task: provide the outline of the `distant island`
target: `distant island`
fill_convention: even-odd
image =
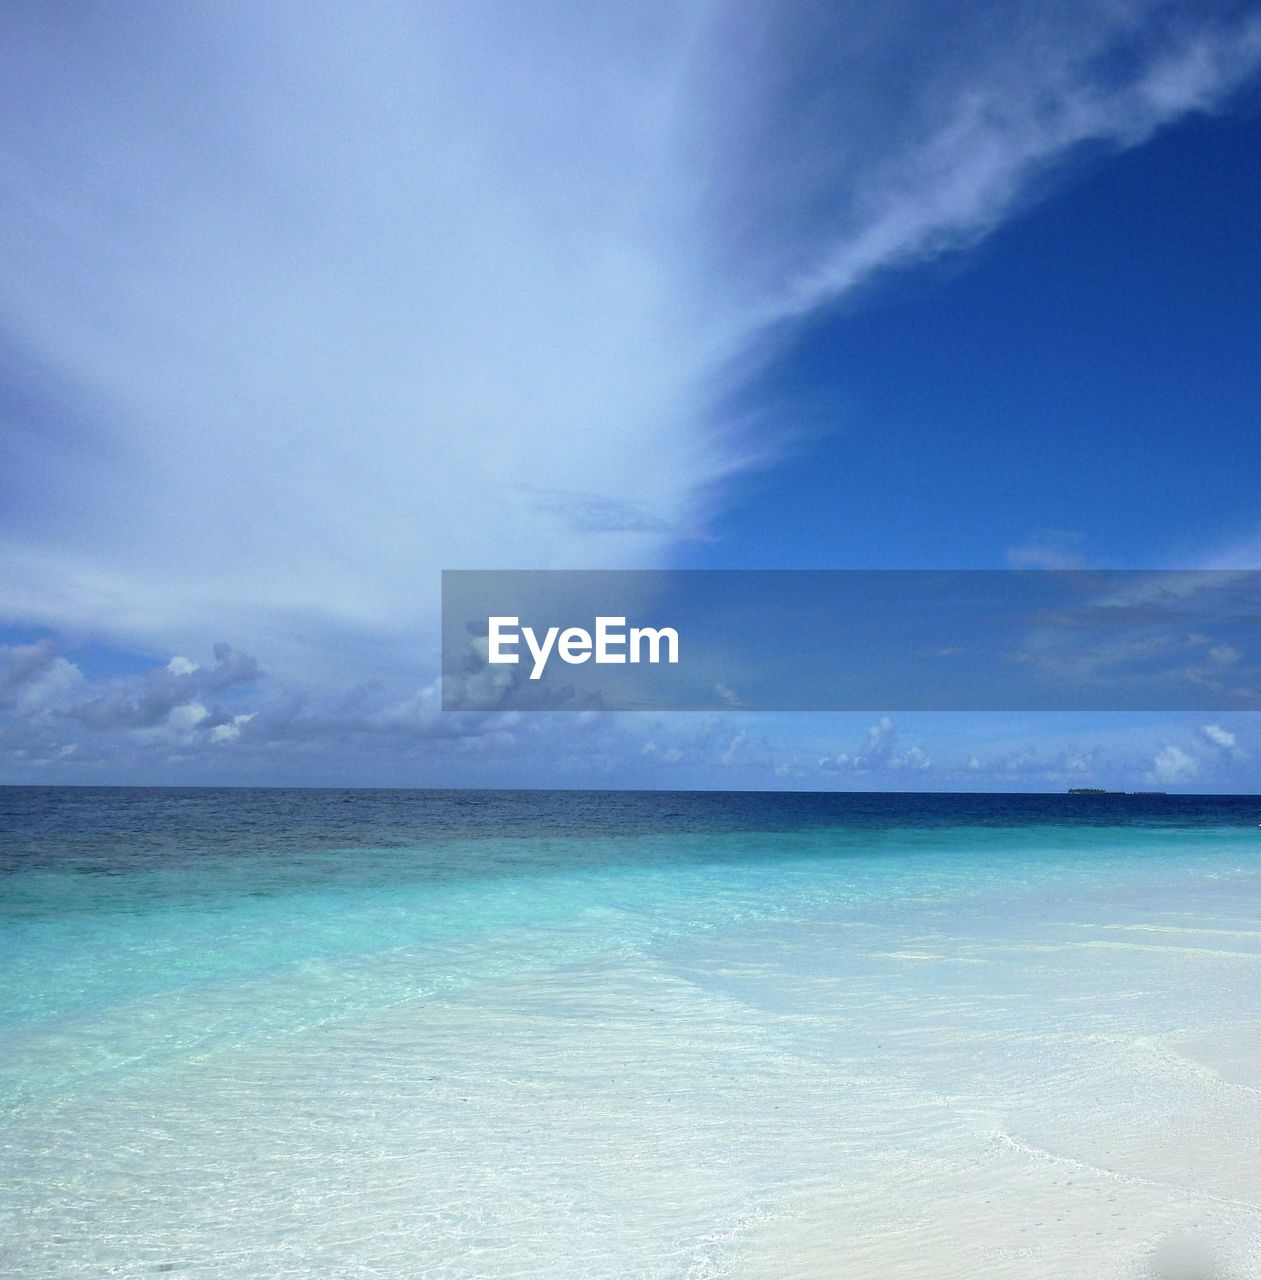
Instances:
[[[1101,788],[1081,787],[1067,789],[1069,795],[1113,796],[1136,795],[1165,795],[1169,793],[1162,791],[1153,791],[1131,792],[1106,790]]]

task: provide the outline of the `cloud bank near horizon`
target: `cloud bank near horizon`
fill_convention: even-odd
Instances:
[[[810,715],[442,712],[437,684],[406,692],[376,680],[324,695],[285,685],[263,671],[252,656],[219,643],[206,663],[181,654],[132,676],[93,677],[49,640],[0,648],[0,754],[6,782],[22,783],[397,786],[512,786],[847,790],[1059,790],[1072,785],[1185,791],[1248,790],[1254,782],[1258,731],[1255,714],[1210,721],[1191,716],[1096,717],[1088,724],[1058,715],[1027,717],[1013,725],[985,715],[881,717],[873,723],[860,713]]]
[[[6,617],[159,652],[191,648],[220,633],[317,684],[343,672],[347,654],[389,676],[416,671],[419,638],[432,636],[438,569],[451,566],[612,567],[666,563],[680,540],[700,536],[727,479],[785,446],[775,431],[724,411],[750,370],[806,316],[885,270],[976,242],[1086,147],[1132,147],[1169,121],[1217,106],[1261,61],[1261,24],[1229,7],[1131,1],[1109,4],[980,4],[962,14],[921,3],[874,6],[519,6],[213,7],[11,7],[6,13],[3,238],[8,245],[0,314],[11,354],[2,384],[5,544],[0,587]]]

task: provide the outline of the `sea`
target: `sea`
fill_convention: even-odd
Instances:
[[[32,1280],[113,1277],[646,1280],[1221,1280],[1261,1276],[1261,798],[1239,796],[465,791],[0,787],[0,1275]]]

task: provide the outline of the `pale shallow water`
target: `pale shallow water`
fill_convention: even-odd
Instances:
[[[4,857],[0,1271],[16,1276],[670,1277],[1027,1278],[1203,1280],[1261,1274],[1261,801],[1180,798],[732,796],[7,789],[0,794]]]

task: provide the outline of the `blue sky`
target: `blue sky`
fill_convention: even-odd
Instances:
[[[1002,226],[977,248],[899,273],[808,324],[750,392],[811,431],[809,446],[745,481],[739,501],[717,525],[721,562],[728,567],[861,563],[864,567],[1053,567],[1075,561],[1129,568],[1216,564],[1256,547],[1259,512],[1254,478],[1261,463],[1258,287],[1261,283],[1261,241],[1249,231],[1261,216],[1261,98],[1244,94],[1230,116],[1185,119],[1141,148],[1087,161],[1048,200]]]
[[[4,18],[0,304],[0,781],[1058,789],[1070,785],[1254,791],[1261,730],[1254,716],[443,715],[436,696],[438,571],[458,567],[1255,567],[1261,560],[1261,362],[1261,87],[1261,6],[1124,1],[1114,4],[842,5],[428,6],[8,6]]]

